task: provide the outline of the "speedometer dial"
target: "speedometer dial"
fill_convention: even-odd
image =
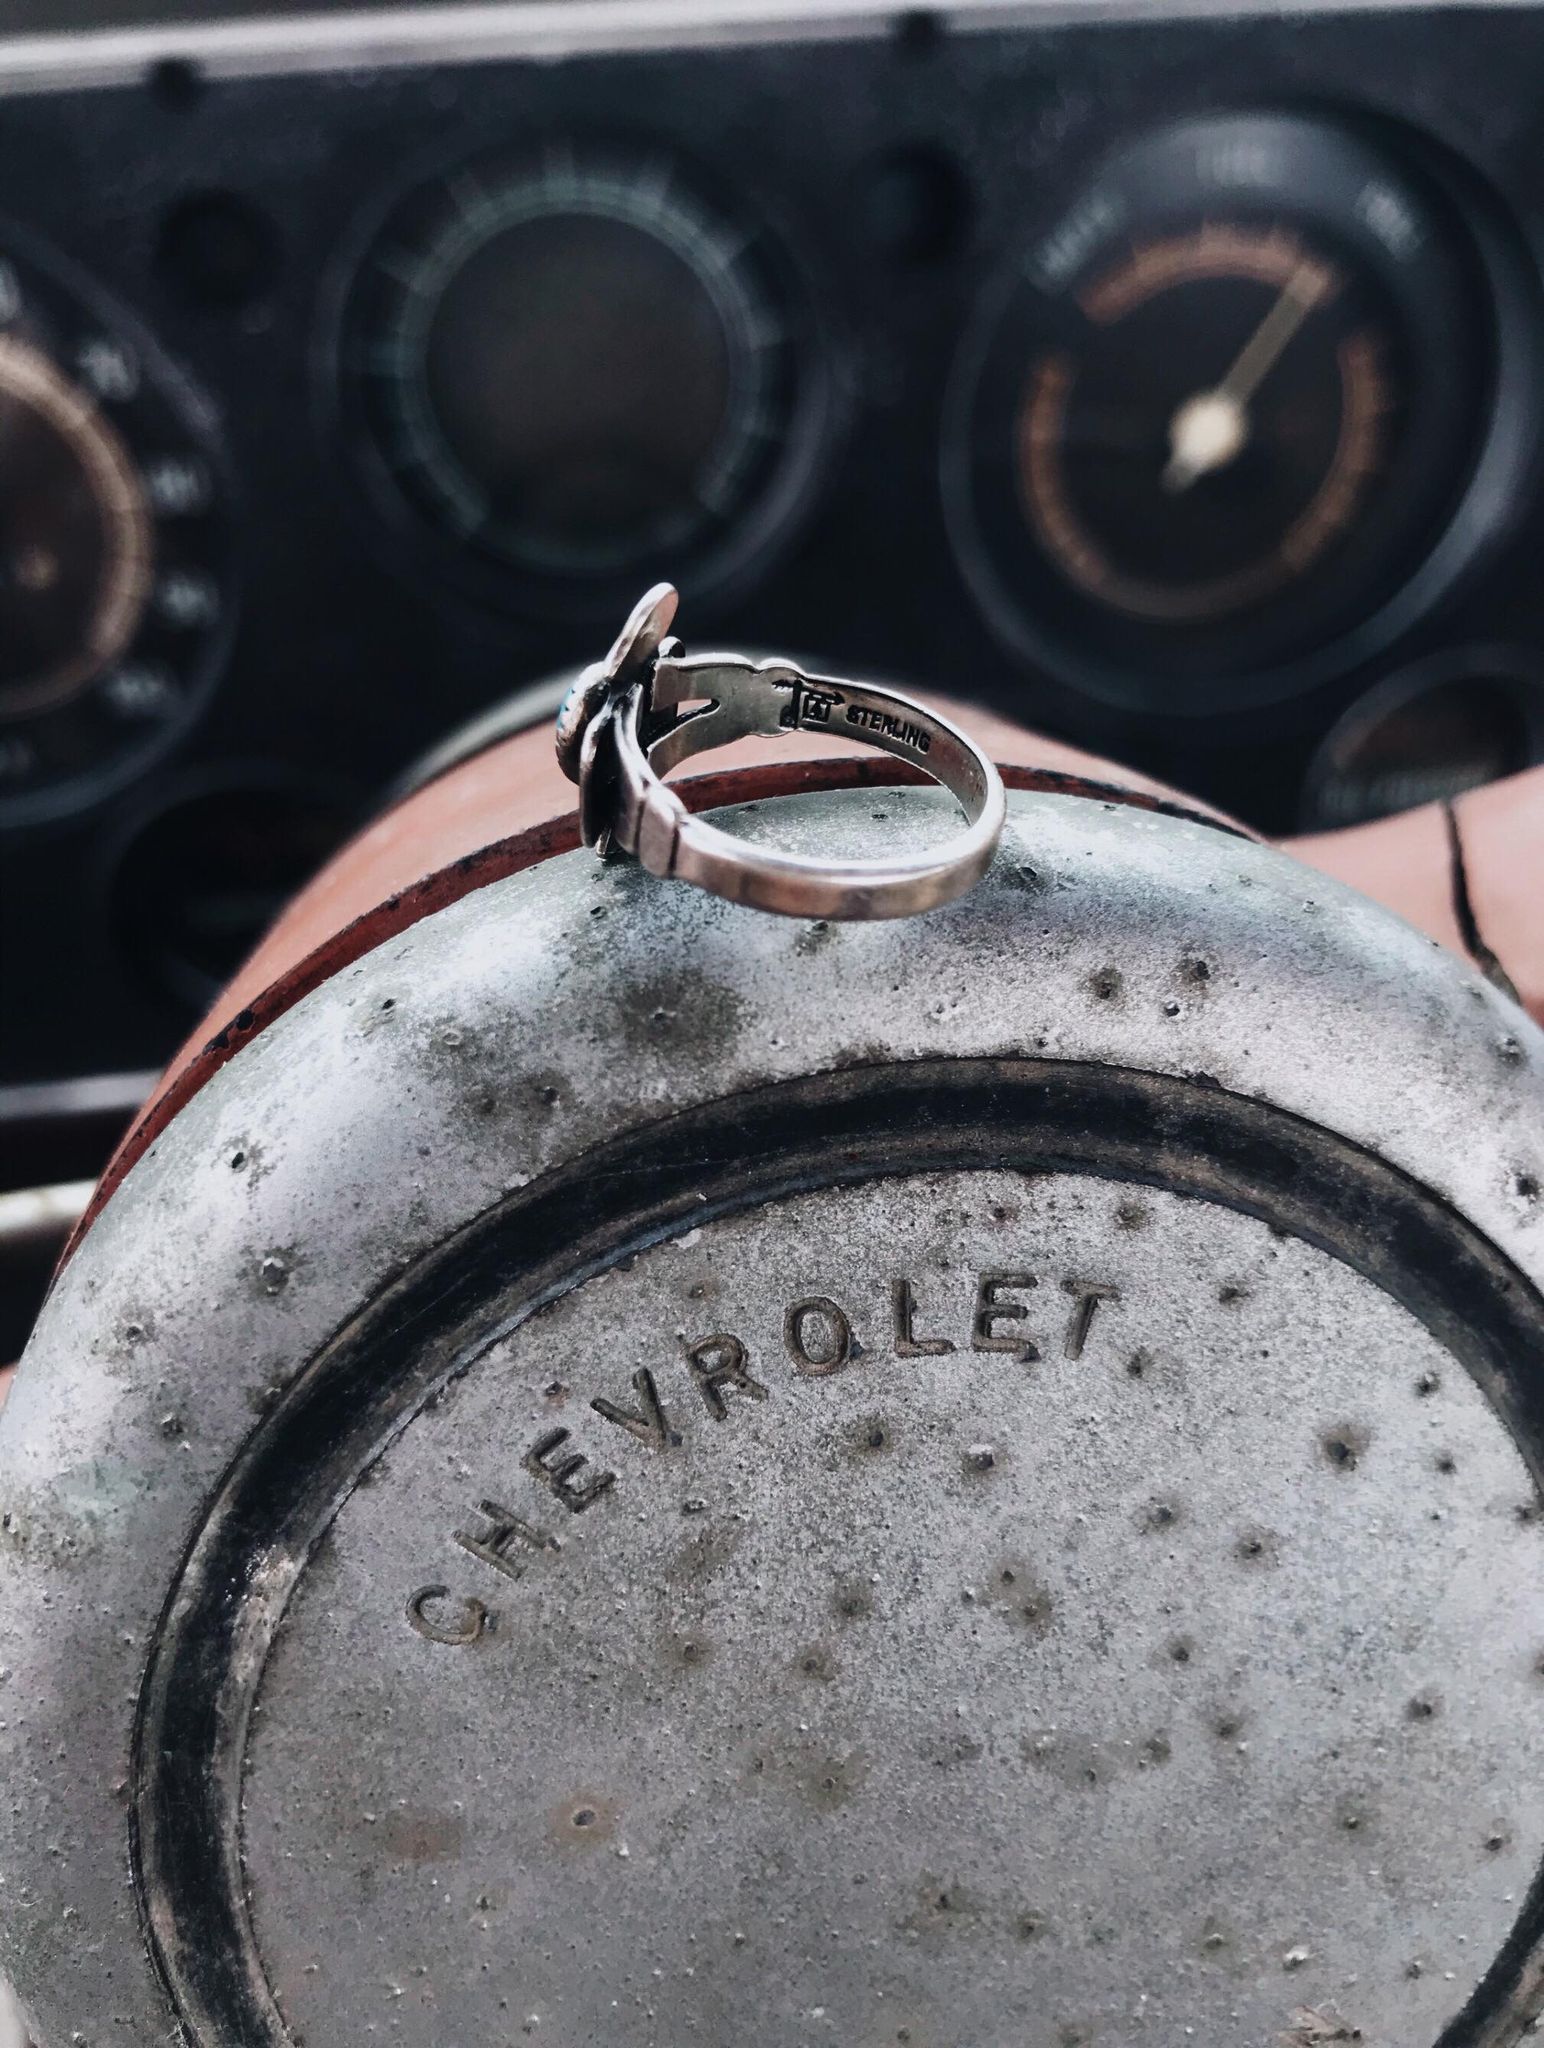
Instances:
[[[100,304],[94,293],[13,250],[0,253],[0,823],[26,823],[75,808],[135,773],[185,725],[213,676],[229,616],[228,534],[210,425],[200,402],[123,315]]]
[[[121,435],[48,358],[14,336],[0,334],[0,469],[7,487],[0,517],[0,715],[14,718],[62,705],[123,653],[140,621],[153,569],[151,521],[139,477]]]
[[[1337,126],[1291,115],[1186,122],[1138,145],[1087,188],[1035,243],[978,334],[959,381],[945,473],[960,553],[997,623],[1028,652],[1067,665],[1095,692],[1157,708],[1193,711],[1287,694],[1388,639],[1440,595],[1508,510],[1528,455],[1532,336],[1523,288],[1500,237],[1466,221],[1438,185]]]

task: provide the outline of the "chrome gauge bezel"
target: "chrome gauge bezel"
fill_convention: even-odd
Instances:
[[[832,452],[840,417],[829,330],[792,239],[758,189],[652,137],[572,128],[537,132],[516,143],[487,139],[423,156],[355,226],[336,270],[323,350],[322,416],[378,542],[448,593],[487,615],[560,626],[602,620],[631,603],[641,585],[666,574],[696,595],[731,595],[764,570],[807,515]],[[752,482],[704,531],[671,539],[662,548],[586,572],[525,563],[455,534],[401,478],[361,382],[371,265],[401,219],[432,215],[436,198],[469,173],[488,187],[538,182],[552,166],[559,215],[579,192],[577,211],[604,214],[603,194],[631,180],[649,199],[614,217],[659,237],[677,261],[688,260],[687,227],[707,229],[725,274],[742,267],[756,282],[740,303],[768,302],[777,314],[781,414]],[[431,234],[422,253],[431,257],[436,244]]]
[[[167,356],[140,318],[70,260],[7,220],[0,225],[0,308],[14,291],[17,311],[0,315],[0,334],[15,324],[19,341],[98,416],[104,444],[113,446],[136,480],[148,533],[149,587],[112,660],[77,679],[75,686],[0,717],[0,832],[49,825],[94,808],[139,778],[181,739],[203,711],[225,665],[237,621],[238,588],[234,482],[215,407],[184,370]]]
[[[1211,718],[1275,706],[1331,683],[1381,654],[1463,586],[1514,521],[1536,472],[1540,442],[1539,381],[1544,372],[1544,299],[1523,236],[1479,178],[1415,135],[1329,110],[1261,110],[1187,116],[1134,135],[1049,200],[980,299],[951,372],[945,405],[940,471],[946,520],[957,562],[992,632],[1023,663],[1123,712],[1178,719]],[[993,455],[982,443],[979,407],[992,360],[1012,341],[1032,253],[1059,223],[1078,224],[1080,199],[1131,173],[1144,152],[1204,129],[1236,132],[1241,139],[1270,128],[1300,149],[1320,140],[1371,166],[1380,163],[1397,186],[1418,195],[1429,218],[1440,221],[1457,266],[1482,296],[1476,326],[1486,362],[1486,390],[1475,415],[1476,444],[1429,539],[1410,560],[1310,645],[1199,674],[1166,667],[1160,640],[1143,649],[1137,632],[1114,654],[1049,621],[1033,593],[1054,578],[1024,520],[1017,535],[1018,561],[1011,560],[1002,485],[987,476]],[[1091,209],[1084,225],[1093,242],[1111,229]]]

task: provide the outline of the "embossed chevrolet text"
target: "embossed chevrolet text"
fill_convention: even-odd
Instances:
[[[879,1313],[887,1343],[868,1344],[849,1310],[828,1294],[810,1293],[788,1303],[780,1331],[786,1363],[798,1379],[826,1379],[861,1363],[869,1369],[887,1354],[898,1361],[966,1352],[1001,1356],[1019,1365],[1040,1364],[1049,1353],[1040,1340],[1055,1335],[1053,1354],[1077,1363],[1089,1346],[1102,1305],[1121,1299],[1115,1286],[1067,1277],[1058,1291],[1068,1306],[1037,1315],[1027,1296],[1043,1291],[1040,1276],[1023,1269],[993,1269],[976,1275],[967,1327],[956,1336],[922,1328],[924,1313],[916,1284],[904,1275],[891,1281],[887,1317]],[[714,1425],[728,1422],[738,1402],[764,1403],[773,1397],[772,1368],[759,1378],[747,1342],[730,1330],[716,1330],[692,1341],[677,1339],[680,1392],[662,1391],[654,1369],[642,1365],[630,1376],[631,1401],[596,1393],[587,1403],[591,1414],[655,1452],[668,1452],[686,1443],[682,1410],[702,1411]],[[462,1552],[507,1581],[519,1582],[538,1560],[556,1561],[562,1541],[514,1506],[484,1496],[448,1540]],[[594,1451],[580,1451],[571,1429],[544,1429],[518,1459],[525,1489],[534,1483],[571,1514],[582,1514],[614,1494],[622,1476],[602,1464]],[[497,1625],[498,1613],[476,1594],[456,1594],[442,1581],[429,1581],[410,1592],[403,1611],[408,1624],[427,1641],[466,1648]]]

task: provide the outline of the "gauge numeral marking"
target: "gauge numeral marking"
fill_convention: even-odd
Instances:
[[[132,399],[138,391],[140,383],[140,368],[136,354],[124,343],[108,336],[98,336],[84,342],[77,353],[76,366],[80,381],[101,401],[120,403]]]
[[[1036,251],[1030,266],[1030,276],[1047,288],[1056,288],[1066,283],[1081,266],[1091,248],[1119,225],[1127,210],[1123,197],[1102,192],[1089,195],[1068,213]]]
[[[497,210],[486,187],[469,167],[452,176],[447,182],[447,194],[465,221],[475,228],[494,227],[498,221]]]
[[[160,717],[171,711],[177,702],[177,687],[172,673],[162,665],[150,663],[124,664],[105,676],[100,687],[103,702],[115,713],[126,720],[146,720]]]
[[[1201,182],[1234,189],[1265,188],[1281,184],[1288,174],[1276,147],[1251,136],[1235,136],[1219,142],[1204,144],[1196,153],[1197,174]]]
[[[1419,225],[1406,204],[1387,184],[1372,182],[1365,185],[1357,196],[1356,207],[1357,216],[1399,262],[1407,262],[1421,251],[1424,239]]]
[[[144,467],[143,478],[146,495],[153,512],[162,517],[187,516],[204,511],[208,507],[211,496],[210,477],[206,466],[194,458],[168,455],[152,459]]]
[[[156,587],[155,601],[158,612],[173,626],[189,629],[208,626],[220,615],[220,595],[212,578],[189,571],[174,571],[161,578]]]

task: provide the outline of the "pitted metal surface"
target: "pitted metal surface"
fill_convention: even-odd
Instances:
[[[511,2023],[564,2043],[971,2043],[1061,2048],[1070,2040],[1274,2042],[1300,2009],[1339,2013],[1370,2042],[1434,2041],[1510,1932],[1544,1846],[1544,1688],[1533,1668],[1543,1534],[1526,1465],[1471,1378],[1373,1283],[1260,1221],[1196,1200],[1084,1177],[928,1174],[796,1198],[690,1232],[590,1281],[499,1342],[388,1450],[330,1528],[291,1601],[258,1694],[244,1795],[244,1865],[257,1946],[283,2016],[300,2036],[423,2043],[491,2038]],[[897,1356],[892,1276],[909,1282],[911,1337],[950,1350]],[[1040,1353],[971,1348],[986,1275],[995,1341]],[[555,1488],[560,1455],[587,1463]]]
[[[1509,1933],[1527,1918],[1540,1852],[1538,1377],[1525,1352],[1544,1264],[1544,1043],[1515,1010],[1402,926],[1269,852],[1181,822],[1052,797],[1018,798],[991,876],[965,903],[891,930],[784,925],[576,855],[478,892],[299,1003],[220,1073],[138,1165],[85,1243],[46,1312],[0,1432],[0,1755],[15,1807],[0,1817],[1,1941],[43,2041],[164,2038],[178,1997],[192,2039],[215,2040],[198,2000],[265,1996],[292,2038],[718,2039],[954,2042],[1333,2039],[1340,2024],[1390,2045],[1521,2041],[1534,1983]],[[731,1174],[747,1091],[767,1091],[921,1061],[1009,1071],[1170,1077],[1143,1143],[1087,1169],[927,1154],[932,1109],[854,1137],[848,1188],[746,1183],[690,1220],[691,1154],[661,1176],[677,1206],[630,1251],[603,1246],[608,1205],[640,1190],[590,1176],[592,1250],[544,1269],[541,1312],[486,1352],[491,1281],[431,1322],[399,1408],[337,1409],[341,1462],[294,1465],[292,1514],[258,1453],[391,1323],[379,1300],[480,1217],[540,1195],[595,1147],[696,1114],[704,1190]],[[207,1683],[226,1709],[200,1783],[229,1890],[251,1907],[231,1986],[183,1983],[199,1929],[143,1871],[184,1854],[155,1818],[166,1758],[141,1743]],[[897,805],[924,821],[928,794],[790,800],[740,824],[864,852]],[[218,1671],[186,1663],[177,1605],[247,1531],[235,1653]],[[1290,1125],[1334,1135],[1317,1211],[1272,1222],[1250,1174]],[[861,1349],[830,1374],[796,1371],[778,1316],[817,1294],[841,1304]],[[974,1286],[994,1272],[1039,1280],[996,1301],[1030,1306],[1038,1363],[969,1348]],[[765,1400],[730,1389],[719,1421],[677,1335],[740,1336]],[[485,1498],[564,1542],[514,1579],[454,1539],[491,1540]],[[1407,1188],[1414,1206],[1380,1252],[1364,1209],[1383,1183],[1348,1169],[1341,1245],[1334,1147]],[[630,1375],[651,1361],[681,1444],[656,1449],[588,1402],[651,1415]],[[1419,1234],[1466,1244],[1464,1275],[1426,1302]],[[914,1288],[914,1331],[957,1350],[896,1358],[894,1281]],[[1468,1354],[1465,1305],[1521,1318],[1522,1337]],[[1068,1358],[1069,1281],[1096,1293],[1078,1358]],[[832,1602],[867,1567],[873,1611],[842,1617]],[[581,1513],[552,1490],[617,1475]],[[1216,1186],[1183,1186],[1204,1130]]]

